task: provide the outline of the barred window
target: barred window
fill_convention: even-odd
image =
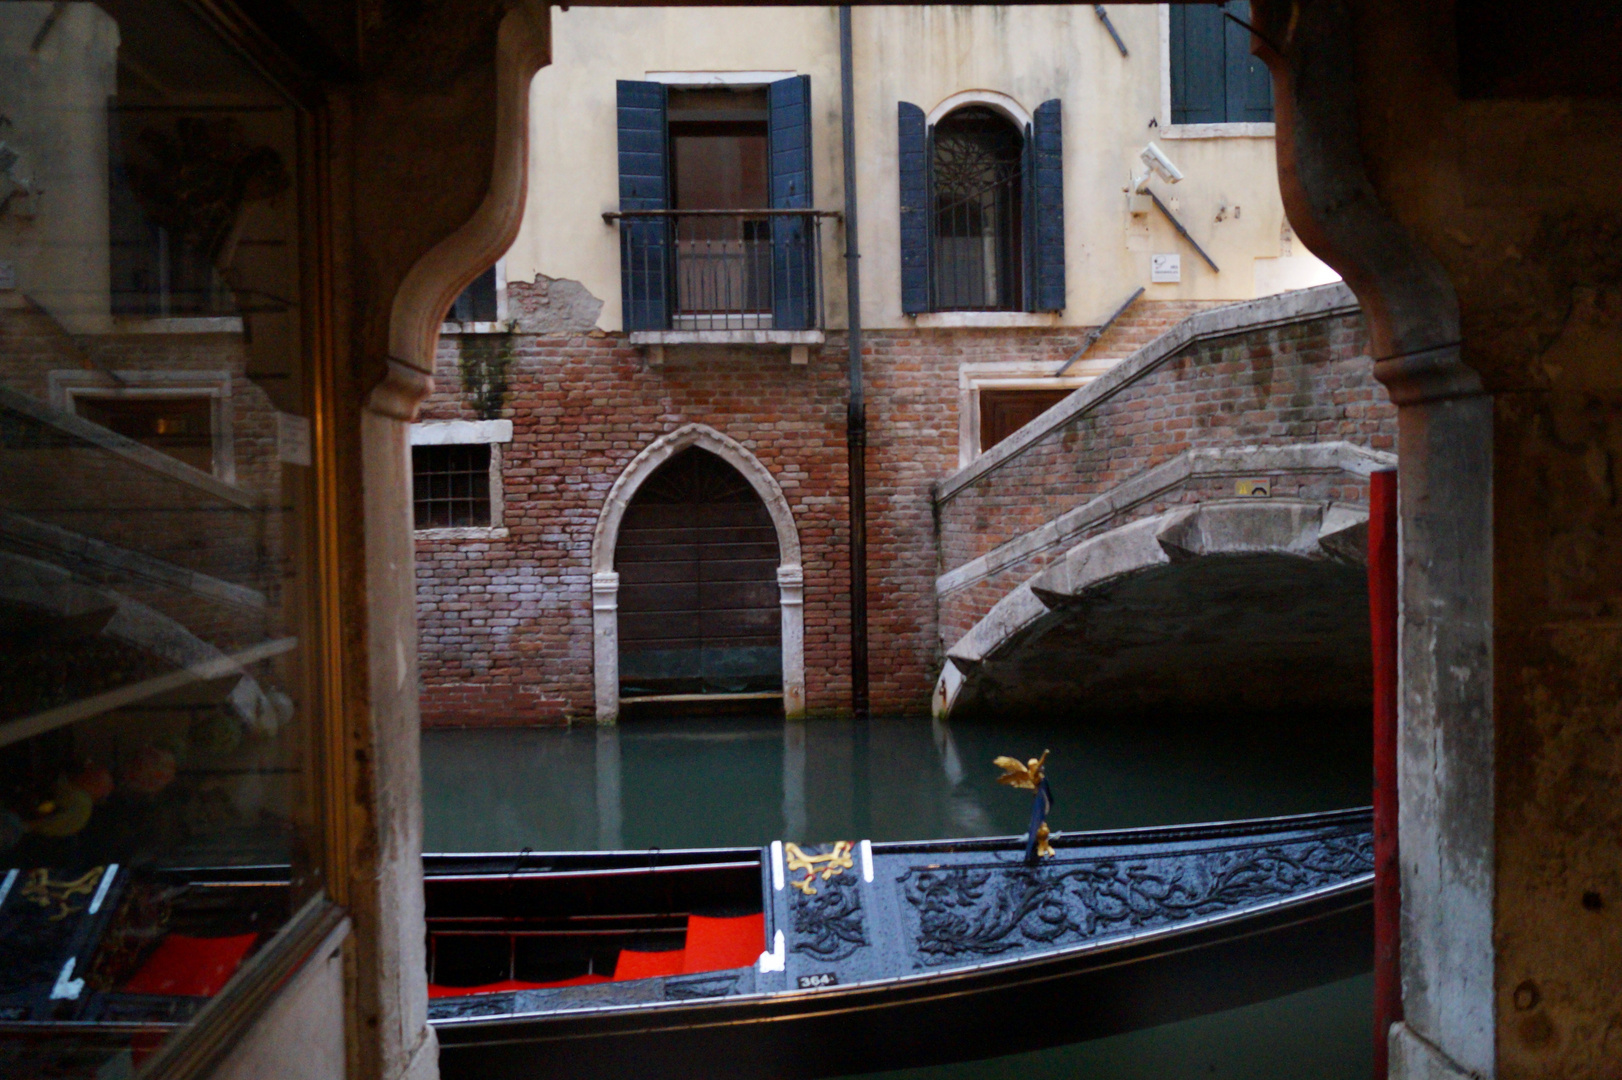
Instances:
[[[1023,212],[1025,139],[1010,121],[987,107],[969,106],[952,113],[934,127],[934,206],[933,281],[935,310],[1020,310],[1023,306]]]
[[[421,445],[413,447],[413,498],[416,529],[489,526],[491,522],[491,445],[484,443],[453,445]]]

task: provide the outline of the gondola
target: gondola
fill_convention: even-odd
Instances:
[[[842,842],[808,846],[587,853],[426,855],[430,1012],[447,1080],[531,1077],[823,1077],[984,1058],[1120,1033],[1274,997],[1369,970],[1372,947],[1372,831],[1368,809],[1224,823],[1051,835],[1052,856],[1027,863],[1025,837],[898,843]]]

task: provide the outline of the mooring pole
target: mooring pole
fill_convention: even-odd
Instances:
[[[1374,918],[1375,945],[1374,966],[1375,1080],[1385,1080],[1388,1074],[1388,1038],[1391,1025],[1403,1018],[1400,969],[1400,870],[1398,846],[1398,795],[1397,786],[1399,553],[1397,472],[1381,471],[1371,474],[1367,556],[1371,625],[1374,697],[1373,707]]]
[[[851,703],[854,716],[861,721],[869,716],[866,499],[866,429],[863,378],[854,113],[851,8],[847,5],[839,8],[844,186],[844,216],[848,335],[848,372],[847,445],[850,531]]]

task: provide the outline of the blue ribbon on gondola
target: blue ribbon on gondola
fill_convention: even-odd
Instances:
[[[1029,865],[1035,865],[1037,858],[1038,831],[1054,805],[1054,800],[1048,780],[1044,776],[1035,789],[1032,811],[1025,851],[1025,862]]]

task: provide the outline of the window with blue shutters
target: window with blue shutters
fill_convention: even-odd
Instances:
[[[670,209],[666,87],[660,83],[624,81],[617,82],[618,142],[621,211],[662,211]],[[623,321],[627,330],[660,330],[670,326],[671,259],[670,222],[666,217],[631,217],[623,218],[620,224]]]
[[[1250,33],[1232,19],[1224,16],[1225,11],[1245,23],[1252,21],[1249,0],[1233,0],[1225,4],[1170,5],[1169,64],[1172,124],[1255,123],[1274,121],[1271,79],[1266,66],[1250,53]]]
[[[621,260],[624,317],[627,330],[700,329],[815,329],[820,323],[820,277],[813,191],[809,77],[795,76],[761,87],[667,88],[661,84],[623,81],[618,84]]]
[[[907,315],[935,311],[1057,311],[1065,306],[1062,133],[1060,101],[1054,99],[1039,106],[1029,125],[1018,125],[1000,110],[983,105],[964,105],[930,126],[920,108],[908,102],[898,103],[902,309]]]

